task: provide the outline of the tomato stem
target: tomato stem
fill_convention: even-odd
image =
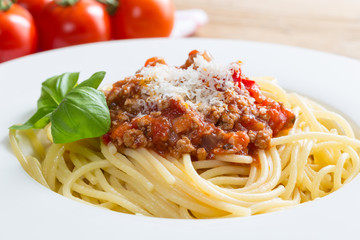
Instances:
[[[66,7],[67,6],[71,6],[77,3],[79,0],[55,0],[55,2],[59,5]]]
[[[111,15],[114,15],[119,5],[119,0],[96,0],[99,2],[105,5],[106,5],[107,12]]]
[[[10,9],[13,3],[13,1],[11,0],[0,0],[0,11],[6,11]]]

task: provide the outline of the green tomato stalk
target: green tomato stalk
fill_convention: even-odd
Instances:
[[[119,5],[119,0],[96,0],[99,2],[105,5],[106,5],[107,12],[111,15],[114,15]]]
[[[119,5],[119,0],[96,0],[96,1],[105,5],[107,10],[110,15],[113,15],[116,11]],[[66,7],[67,6],[72,6],[81,0],[55,0],[55,1],[58,5]],[[9,1],[11,0],[7,0]]]
[[[13,1],[11,0],[0,0],[0,11],[6,11],[10,9],[13,3]]]
[[[72,6],[78,2],[80,0],[55,0],[55,1],[58,5],[66,7],[67,6]]]

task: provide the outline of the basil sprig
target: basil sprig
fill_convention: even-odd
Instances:
[[[51,121],[51,131],[54,143],[64,143],[73,142],[81,139],[98,137],[104,134],[109,130],[111,121],[109,111],[104,94],[97,89],[105,76],[105,72],[98,72],[94,74],[88,79],[78,84],[79,73],[65,73],[48,79],[42,83],[41,95],[37,103],[37,111],[28,121],[21,125],[14,125],[9,128],[18,130],[33,129],[39,129],[43,128]]]

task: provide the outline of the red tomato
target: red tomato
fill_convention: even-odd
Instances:
[[[174,22],[174,6],[172,0],[121,0],[119,7],[112,19],[113,37],[114,39],[133,38],[158,37],[165,37],[169,36],[172,30]]]
[[[46,50],[79,44],[109,40],[111,36],[110,31],[110,18],[103,5],[93,0],[80,0],[72,5],[64,6],[52,1],[45,5],[39,17],[40,47],[41,49]]]
[[[36,49],[37,43],[37,34],[33,19],[30,13],[25,9],[17,4],[13,4],[9,9],[4,11],[0,10],[0,62],[2,62],[29,54],[34,53]]]
[[[37,21],[37,19],[41,11],[46,4],[52,1],[53,0],[18,0],[17,3],[28,10]]]

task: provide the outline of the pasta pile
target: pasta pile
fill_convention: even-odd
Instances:
[[[306,98],[293,93],[289,94],[278,86],[275,79],[267,78],[255,78],[266,96],[282,103],[296,113],[296,120],[293,128],[288,131],[279,133],[277,137],[273,138],[269,149],[259,151],[257,157],[234,155],[217,156],[211,160],[192,161],[187,153],[179,159],[165,158],[152,151],[142,148],[136,150],[128,148],[119,153],[113,144],[104,145],[100,138],[83,140],[67,144],[52,144],[49,127],[38,131],[29,130],[23,131],[10,130],[10,141],[15,154],[25,171],[41,184],[58,193],[75,200],[120,212],[148,216],[170,218],[183,218],[187,219],[233,217],[247,216],[285,209],[326,195],[335,191],[353,179],[360,171],[359,149],[360,141],[356,139],[348,122],[339,115]],[[30,148],[32,153],[25,153]]]

